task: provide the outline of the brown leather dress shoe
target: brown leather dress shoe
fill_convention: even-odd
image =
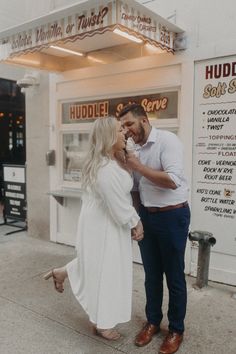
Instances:
[[[144,326],[140,332],[136,337],[135,341],[135,345],[139,346],[140,347],[147,345],[152,339],[153,335],[158,334],[156,333],[160,332],[160,327],[149,323],[147,322]]]
[[[180,345],[183,340],[183,334],[181,334],[174,332],[169,332],[162,344],[159,351],[160,354],[172,354],[178,351]]]

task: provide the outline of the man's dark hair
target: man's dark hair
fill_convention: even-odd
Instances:
[[[147,115],[144,109],[141,105],[136,103],[131,103],[133,104],[128,104],[122,108],[122,109],[119,113],[119,118],[123,117],[123,116],[129,112],[130,112],[136,117],[147,117]]]

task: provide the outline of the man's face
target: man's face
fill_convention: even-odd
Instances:
[[[137,145],[138,144],[143,144],[145,141],[145,132],[142,121],[142,118],[135,118],[131,112],[128,112],[128,113],[121,117],[120,120],[123,128],[124,128],[126,136],[126,138],[131,137]]]

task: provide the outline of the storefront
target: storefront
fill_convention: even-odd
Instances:
[[[74,245],[78,216],[81,205],[80,176],[81,162],[86,149],[89,130],[92,122],[95,118],[116,115],[125,103],[133,101],[142,103],[148,113],[153,125],[163,129],[171,130],[179,136],[185,147],[185,161],[186,173],[190,183],[190,202],[193,206],[192,227],[196,229],[207,229],[210,233],[215,220],[204,224],[198,217],[199,207],[196,203],[196,198],[199,194],[195,188],[197,171],[191,169],[198,165],[195,156],[193,161],[193,145],[197,144],[195,138],[197,131],[195,120],[199,113],[196,111],[193,119],[193,109],[198,88],[194,86],[194,76],[202,74],[192,60],[186,60],[182,51],[175,55],[173,49],[185,49],[183,30],[134,1],[107,1],[88,1],[21,26],[14,30],[1,34],[2,59],[9,63],[28,66],[38,69],[50,71],[49,82],[49,142],[47,158],[49,173],[49,189],[43,192],[50,194],[50,240],[70,245]],[[210,279],[224,282],[226,272],[228,284],[236,284],[235,271],[231,270],[235,263],[236,255],[234,251],[227,255],[221,242],[222,236],[213,230],[217,241],[211,261]],[[186,258],[186,272],[196,275],[197,246],[188,242]],[[232,247],[233,243],[233,217],[229,226],[229,237]],[[134,260],[139,261],[138,247],[134,244]],[[230,267],[225,266],[225,256],[230,261]],[[233,172],[231,177],[235,180]],[[125,34],[126,38],[120,35]]]
[[[102,81],[103,93],[101,87],[99,96],[94,92],[91,96],[91,89],[89,84],[86,92],[86,88],[81,86],[80,80],[76,80],[68,84],[67,79],[64,83],[60,81],[60,90],[57,89],[57,110],[59,114],[57,122],[57,133],[54,137],[58,142],[59,150],[57,153],[60,163],[51,180],[53,186],[58,185],[59,189],[50,191],[57,201],[52,200],[52,207],[55,216],[54,223],[51,218],[52,236],[54,241],[73,245],[75,239],[77,215],[80,208],[80,189],[79,191],[82,163],[84,154],[87,148],[88,135],[90,128],[92,122],[96,116],[100,118],[111,115],[116,116],[121,108],[128,102],[139,102],[146,107],[152,124],[177,132],[179,123],[178,118],[178,108],[179,92],[178,88],[170,88],[162,91],[157,89],[151,89],[145,86],[136,92],[134,85],[127,86],[127,92],[123,92],[124,97],[115,97],[116,92],[121,92],[122,81],[126,80],[132,83],[135,79],[136,73],[131,74],[134,77],[126,78],[127,74],[122,73],[121,78],[114,83],[114,92],[108,92],[106,88],[108,86],[107,81],[114,80],[112,75],[108,76],[110,77],[93,79],[93,86],[98,87]],[[74,96],[72,100],[66,85],[75,85],[73,88]],[[135,260],[139,260],[139,253],[135,242]],[[84,92],[84,98],[90,97],[88,101],[82,98],[78,99],[79,92]],[[153,76],[153,72],[149,73],[144,70],[143,75],[147,75]]]

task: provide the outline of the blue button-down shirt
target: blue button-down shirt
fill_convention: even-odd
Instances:
[[[157,129],[153,127],[146,142],[143,146],[136,145],[141,163],[153,169],[166,172],[175,183],[177,187],[175,190],[160,187],[144,177],[135,172],[134,175],[134,190],[139,190],[141,202],[146,207],[154,206],[155,207],[162,207],[170,205],[175,205],[186,201],[188,197],[188,186],[187,181],[184,175],[183,160],[183,147],[178,137],[174,133]]]

